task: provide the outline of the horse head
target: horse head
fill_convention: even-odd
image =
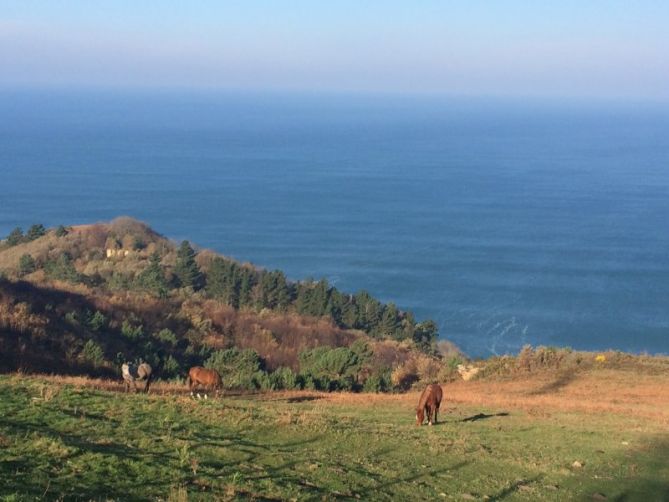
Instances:
[[[421,426],[424,420],[424,408],[420,407],[416,409],[416,424],[417,426]]]

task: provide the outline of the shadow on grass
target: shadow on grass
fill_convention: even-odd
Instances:
[[[296,403],[309,402],[322,399],[322,397],[318,396],[298,396],[296,397],[291,397],[284,400],[288,403]]]
[[[575,372],[565,372],[558,376],[555,380],[527,393],[526,395],[531,396],[536,396],[555,392],[568,385],[576,378]]]
[[[385,492],[389,489],[397,485],[404,485],[425,477],[432,478],[441,474],[458,470],[469,464],[469,461],[462,461],[450,466],[438,469],[425,470],[412,472],[405,476],[401,476],[391,480],[377,484],[365,489],[356,491],[361,499],[377,498],[380,493]],[[374,479],[376,475],[359,467],[356,469],[348,469],[354,471],[358,474],[369,479]],[[385,495],[393,496],[394,492],[391,491]]]
[[[22,454],[20,449],[14,451],[12,455],[0,456],[0,496],[18,494],[31,499],[56,498],[91,500],[143,500],[168,493],[175,483],[189,485],[195,482],[196,474],[190,475],[189,454],[185,460],[180,457],[178,444],[188,445],[191,452],[206,446],[235,450],[242,457],[230,462],[219,462],[214,455],[206,455],[200,459],[200,480],[203,474],[208,482],[238,473],[249,480],[269,478],[277,485],[285,487],[300,484],[303,480],[290,470],[300,461],[289,461],[278,467],[264,467],[259,477],[251,466],[261,462],[264,456],[279,453],[290,455],[316,441],[318,437],[298,441],[263,443],[251,441],[236,434],[219,435],[200,431],[186,438],[173,437],[177,445],[149,442],[149,447],[141,448],[114,440],[93,441],[81,434],[71,431],[71,422],[60,430],[49,425],[50,418],[28,420],[0,416],[0,431],[16,438],[21,438],[27,444],[45,438],[66,448],[56,457],[48,451],[38,451],[33,446],[34,454]],[[327,496],[327,490],[305,484],[304,490],[315,496]],[[249,493],[254,499],[275,500]],[[147,431],[146,439],[155,438]],[[135,439],[142,437],[141,432]]]
[[[657,501],[669,502],[669,464],[667,460],[669,456],[669,435],[664,434],[657,437],[648,439],[647,444],[631,449],[613,460],[622,467],[620,475],[604,480],[588,480],[580,491],[580,500],[586,501],[599,499],[618,502]]]
[[[509,412],[502,412],[498,413],[492,414],[487,414],[481,413],[459,420],[461,422],[473,422],[490,418],[497,417],[504,417],[509,416]]]
[[[493,501],[497,501],[502,500],[511,495],[519,492],[522,488],[527,486],[535,482],[540,480],[543,476],[539,475],[528,479],[524,479],[518,480],[513,483],[509,486],[504,488],[498,493],[491,496],[488,500]],[[527,497],[530,499],[530,496]]]

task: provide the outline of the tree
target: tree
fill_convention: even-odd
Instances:
[[[80,281],[81,277],[74,266],[70,253],[62,252],[56,260],[50,260],[45,263],[44,268],[46,275],[53,279],[68,281],[72,283],[76,283]]]
[[[19,275],[22,276],[29,274],[35,271],[36,267],[35,261],[30,254],[23,254],[19,260]]]
[[[433,351],[433,346],[438,337],[438,328],[435,322],[431,320],[429,320],[417,324],[414,331],[413,338],[416,345],[422,350],[429,353]]]
[[[102,348],[96,342],[92,340],[88,340],[81,351],[81,355],[84,360],[96,368],[100,366],[104,363],[104,352]]]
[[[184,240],[181,244],[177,253],[177,258],[174,272],[180,287],[191,287],[195,290],[200,289],[202,275],[195,259],[196,254],[188,241]]]
[[[397,338],[397,333],[400,327],[399,318],[399,313],[396,307],[392,302],[386,305],[383,311],[378,330],[380,335],[383,337],[393,338]]]
[[[28,230],[25,237],[27,241],[32,241],[36,239],[45,235],[46,231],[45,227],[41,224],[33,224]]]
[[[19,227],[15,227],[10,233],[7,237],[6,241],[9,246],[13,246],[17,245],[23,241],[24,237],[23,230]]]
[[[240,267],[233,261],[217,257],[212,262],[206,276],[206,289],[209,295],[227,303],[235,308],[239,308],[240,303],[241,275]]]
[[[137,280],[140,287],[150,291],[162,298],[167,297],[168,285],[161,264],[161,259],[159,254],[156,252],[150,255],[149,266],[140,273]]]
[[[355,295],[355,301],[358,313],[358,317],[355,328],[362,329],[368,333],[373,333],[380,323],[382,306],[380,302],[374,298],[366,291],[361,291]]]
[[[277,270],[263,273],[260,282],[260,308],[278,309],[283,310],[291,303],[291,291],[283,272]]]
[[[62,237],[68,234],[68,230],[62,225],[59,225],[55,231],[55,235],[58,237]]]

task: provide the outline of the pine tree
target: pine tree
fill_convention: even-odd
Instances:
[[[397,333],[399,330],[400,325],[398,317],[399,317],[399,313],[396,307],[393,303],[389,303],[383,310],[383,312],[378,329],[379,333],[382,337],[397,338]]]
[[[46,231],[45,227],[41,224],[35,224],[30,227],[26,234],[26,240],[31,241],[36,240],[36,239],[45,235]]]
[[[250,306],[253,301],[253,290],[257,282],[257,277],[255,272],[246,267],[242,267],[240,272],[239,291],[239,306]]]
[[[15,227],[10,233],[7,237],[6,241],[9,246],[13,246],[17,245],[23,241],[24,237],[23,230],[19,227]]]
[[[191,287],[195,290],[200,289],[202,275],[195,259],[196,254],[188,241],[184,240],[181,244],[177,254],[176,264],[174,270],[175,275],[178,280],[179,287]]]
[[[22,276],[32,273],[36,269],[36,265],[35,261],[30,254],[23,254],[19,260],[19,275]]]
[[[139,274],[138,279],[139,286],[152,292],[162,298],[166,297],[168,292],[168,285],[161,264],[161,259],[159,254],[156,252],[150,256],[149,266]]]
[[[433,346],[438,337],[438,327],[434,321],[430,320],[419,323],[416,325],[413,338],[416,345],[422,350],[429,353],[433,350]]]

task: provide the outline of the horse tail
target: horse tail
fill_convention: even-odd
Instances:
[[[153,378],[153,374],[151,373],[149,373],[147,377],[147,378],[145,386],[145,392],[148,393],[150,384],[151,383]]]

